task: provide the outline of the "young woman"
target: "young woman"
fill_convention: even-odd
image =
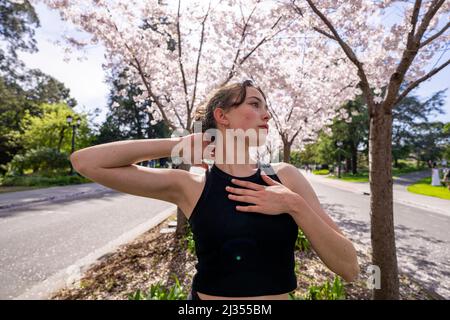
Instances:
[[[139,161],[168,157],[179,143],[193,148],[195,139],[203,138],[204,132],[177,138],[123,141],[99,145],[77,151],[71,157],[72,164],[79,173],[103,185],[125,193],[168,201],[177,205],[185,214],[192,228],[198,259],[190,299],[288,299],[288,294],[298,287],[294,270],[294,249],[299,227],[303,230],[316,253],[331,270],[350,282],[357,278],[359,271],[356,252],[352,244],[322,208],[313,189],[297,168],[285,162],[264,166],[250,158],[249,147],[264,144],[264,134],[256,139],[233,137],[226,134],[238,130],[253,131],[267,130],[270,117],[263,92],[249,81],[224,86],[214,92],[205,107],[199,109],[196,119],[201,120],[203,132],[209,129],[217,130],[214,154],[215,159],[223,159],[206,168],[205,174],[197,174],[181,170],[148,168],[135,165]],[[207,141],[201,145],[204,150],[211,142]],[[233,142],[241,138],[242,145]],[[246,160],[237,162],[239,156]]]

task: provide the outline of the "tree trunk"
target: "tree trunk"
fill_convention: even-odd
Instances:
[[[187,228],[187,219],[185,215],[182,210],[178,207],[177,208],[177,220],[176,235],[178,236],[182,236],[186,234]],[[181,170],[189,171],[191,165],[182,163],[176,167]]]
[[[357,156],[358,158],[357,152],[357,148],[353,143],[351,146],[351,152],[352,172],[353,174],[357,174]]]
[[[346,161],[345,169],[345,173],[349,173],[351,166],[351,158],[346,157],[345,161]]]
[[[285,143],[284,141],[283,146],[283,161],[286,163],[290,163],[290,159],[291,145],[290,143]]]
[[[394,167],[397,168],[398,168],[398,158],[396,157],[394,157]]]
[[[392,114],[387,114],[380,108],[376,108],[375,114],[370,119],[369,165],[370,173],[369,172],[371,196],[370,202],[371,222],[372,264],[380,268],[381,275],[381,280],[379,289],[375,286],[373,290],[373,298],[377,300],[381,299],[383,300],[390,299],[395,300],[399,299],[399,285],[395,238],[393,214],[393,186],[391,166],[392,153],[391,149],[392,129]]]
[[[62,143],[64,137],[65,127],[63,127],[60,132],[60,135],[57,147],[58,152],[60,152],[61,147]]]

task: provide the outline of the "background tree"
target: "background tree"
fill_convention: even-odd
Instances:
[[[261,3],[252,3],[245,1],[178,2],[176,6],[163,4],[156,1],[129,1],[125,2],[87,1],[81,3],[62,0],[46,0],[47,5],[60,11],[64,19],[70,21],[93,36],[87,40],[69,38],[70,44],[80,47],[84,44],[101,42],[105,46],[107,54],[106,69],[127,70],[127,77],[131,83],[135,83],[142,91],[139,101],[151,100],[149,107],[155,121],[163,120],[172,132],[179,130],[184,134],[192,132],[195,112],[197,107],[203,105],[212,90],[228,83],[247,62],[252,55],[258,54],[274,37],[287,29],[292,22],[292,14],[288,8],[266,6]],[[177,221],[177,234],[185,234],[186,216],[178,208]],[[181,169],[189,169],[189,166],[180,166]]]
[[[411,95],[404,98],[393,110],[392,148],[394,167],[399,167],[399,160],[415,154],[418,168],[420,161],[425,161],[437,159],[439,153],[430,153],[432,146],[438,144],[444,136],[436,132],[432,133],[431,127],[439,130],[436,126],[431,123],[429,119],[431,115],[444,114],[443,107],[445,100],[444,94],[446,90],[442,90],[435,93],[429,98],[422,102],[417,96]],[[428,146],[423,143],[427,141],[432,143]],[[428,156],[428,160],[423,158]]]
[[[96,144],[104,143],[121,140],[132,139],[159,138],[170,137],[170,131],[163,121],[158,121],[154,119],[150,106],[153,102],[149,100],[140,101],[139,96],[143,94],[139,86],[133,83],[129,83],[125,72],[117,73],[113,72],[111,76],[116,78],[110,80],[111,88],[108,105],[109,110],[107,114],[106,119],[99,129],[99,135],[97,139]],[[125,96],[122,91],[126,92]]]
[[[379,1],[362,0],[358,1],[318,1],[308,0],[297,4],[296,0],[290,0],[288,4],[304,19],[306,25],[322,35],[324,41],[331,41],[340,47],[350,62],[354,64],[356,73],[360,80],[359,84],[367,105],[370,122],[369,155],[371,199],[371,216],[372,262],[381,268],[381,289],[373,289],[374,299],[399,299],[399,283],[393,219],[393,202],[391,161],[392,155],[392,110],[415,88],[421,83],[427,80],[450,64],[450,60],[437,64],[430,70],[425,69],[436,52],[445,51],[450,37],[448,30],[450,26],[449,20],[450,2],[443,0],[437,0],[408,2],[391,0]],[[387,9],[393,10],[394,5],[396,12],[402,10],[402,16],[390,27],[383,20],[383,15]],[[401,90],[403,84],[405,89]],[[380,89],[386,87],[385,91]]]
[[[0,76],[3,77],[5,82],[9,83],[14,82],[23,78],[24,74],[22,73],[24,65],[18,58],[17,51],[32,52],[37,52],[36,41],[34,38],[34,29],[40,26],[40,22],[33,7],[28,0],[20,1],[0,0],[0,40],[3,44],[0,48]]]

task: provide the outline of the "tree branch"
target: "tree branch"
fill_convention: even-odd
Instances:
[[[398,99],[397,96],[406,73],[412,63],[418,52],[421,39],[424,33],[428,27],[431,20],[444,2],[444,0],[434,0],[430,8],[426,13],[414,37],[410,34],[415,30],[410,30],[405,50],[403,53],[401,60],[395,71],[390,78],[385,99],[382,107],[386,113],[390,113],[392,108]],[[421,4],[421,0],[416,0],[414,10],[411,19],[412,24],[415,25],[415,17],[417,20],[418,11],[417,6]]]
[[[208,9],[202,22],[202,27],[201,34],[200,43],[197,60],[196,64],[195,73],[194,86],[192,99],[191,104],[191,108],[195,107],[194,106],[196,95],[197,84],[198,80],[199,66],[204,40],[204,33],[206,21],[209,14],[210,6],[211,6],[211,2],[209,2],[209,4]],[[190,122],[191,118],[190,114],[192,109],[188,109],[188,120],[187,127],[190,128]]]
[[[176,128],[173,124],[167,117],[167,116],[164,111],[164,105],[161,104],[159,100],[154,94],[149,83],[146,78],[138,59],[134,56],[133,58],[136,64],[135,65],[131,63],[130,64],[137,69],[138,72],[148,92],[150,97],[152,97],[156,104],[165,122],[172,130],[176,130]]]
[[[165,106],[160,103],[158,98],[152,92],[150,83],[147,80],[144,72],[140,62],[137,58],[133,51],[127,43],[124,40],[125,47],[129,52],[133,59],[135,63],[134,65],[132,60],[129,64],[134,67],[138,72],[145,87],[150,97],[152,97],[156,104],[167,126],[173,130],[177,129],[172,122],[168,118],[164,111]],[[116,24],[113,23],[114,28],[121,38],[123,38]],[[109,8],[105,6],[107,12],[111,14]]]
[[[445,62],[445,63],[429,72],[428,74],[420,78],[409,85],[399,96],[396,100],[394,105],[396,105],[400,103],[408,94],[411,91],[415,88],[421,83],[432,77],[434,75],[450,64],[450,59]]]
[[[257,5],[255,5],[246,21],[244,17],[243,18],[244,25],[243,27],[240,39],[239,45],[232,63],[231,68],[229,72],[227,77],[221,85],[222,86],[226,84],[233,78],[234,74],[234,70],[241,51],[241,46],[244,41],[246,35],[246,31],[249,25],[249,22],[252,16],[256,9]]]
[[[362,64],[358,59],[353,51],[350,47],[340,36],[337,31],[331,23],[319,9],[315,5],[311,0],[306,0],[310,7],[313,11],[322,21],[328,28],[336,39],[335,39],[341,47],[346,55],[350,60],[358,69],[358,75],[361,80],[361,87],[365,95],[369,109],[369,113],[371,114],[373,109],[374,104],[373,97],[367,77]]]
[[[418,19],[418,15],[419,15],[422,2],[421,0],[416,0],[414,5],[413,12],[411,18],[411,23],[412,27],[408,35],[408,42],[411,43],[413,42],[416,29],[416,27]]]
[[[432,36],[430,37],[419,45],[419,48],[421,48],[427,45],[433,41],[445,32],[450,26],[450,22],[445,26],[438,32]]]
[[[319,28],[315,27],[313,27],[314,30],[331,39],[335,41],[337,41],[337,39],[332,35],[326,32]]]
[[[186,78],[182,61],[182,53],[181,40],[180,19],[180,12],[181,0],[179,0],[178,3],[177,19],[176,26],[177,30],[178,46],[178,57],[179,65],[182,77],[183,86],[185,95],[185,99],[187,111],[187,116],[189,119],[190,115],[189,110],[190,109],[188,97]]]
[[[432,19],[443,4],[446,0],[434,0],[428,11],[426,13],[417,31],[417,33],[415,37],[417,39],[415,39],[418,44],[420,43],[422,38]]]
[[[288,26],[284,27],[286,28],[281,29],[275,33],[275,34],[270,37],[269,38],[265,36],[254,48],[239,61],[239,65],[241,65],[250,57],[252,53],[258,49],[261,45],[275,37],[276,35],[286,29]],[[279,22],[281,21],[282,17],[281,15],[271,28],[272,29],[274,29]]]

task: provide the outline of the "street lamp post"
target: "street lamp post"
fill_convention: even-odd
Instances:
[[[73,154],[75,150],[75,140],[76,128],[80,126],[81,121],[79,118],[76,120],[76,124],[72,124],[73,120],[74,120],[72,116],[70,115],[66,117],[66,120],[70,127],[71,125],[72,127],[72,139],[71,154]],[[70,175],[73,175],[73,167],[71,163],[70,166]]]
[[[343,144],[342,141],[338,141],[337,143],[338,149],[338,177],[340,180],[341,176],[341,148]]]

